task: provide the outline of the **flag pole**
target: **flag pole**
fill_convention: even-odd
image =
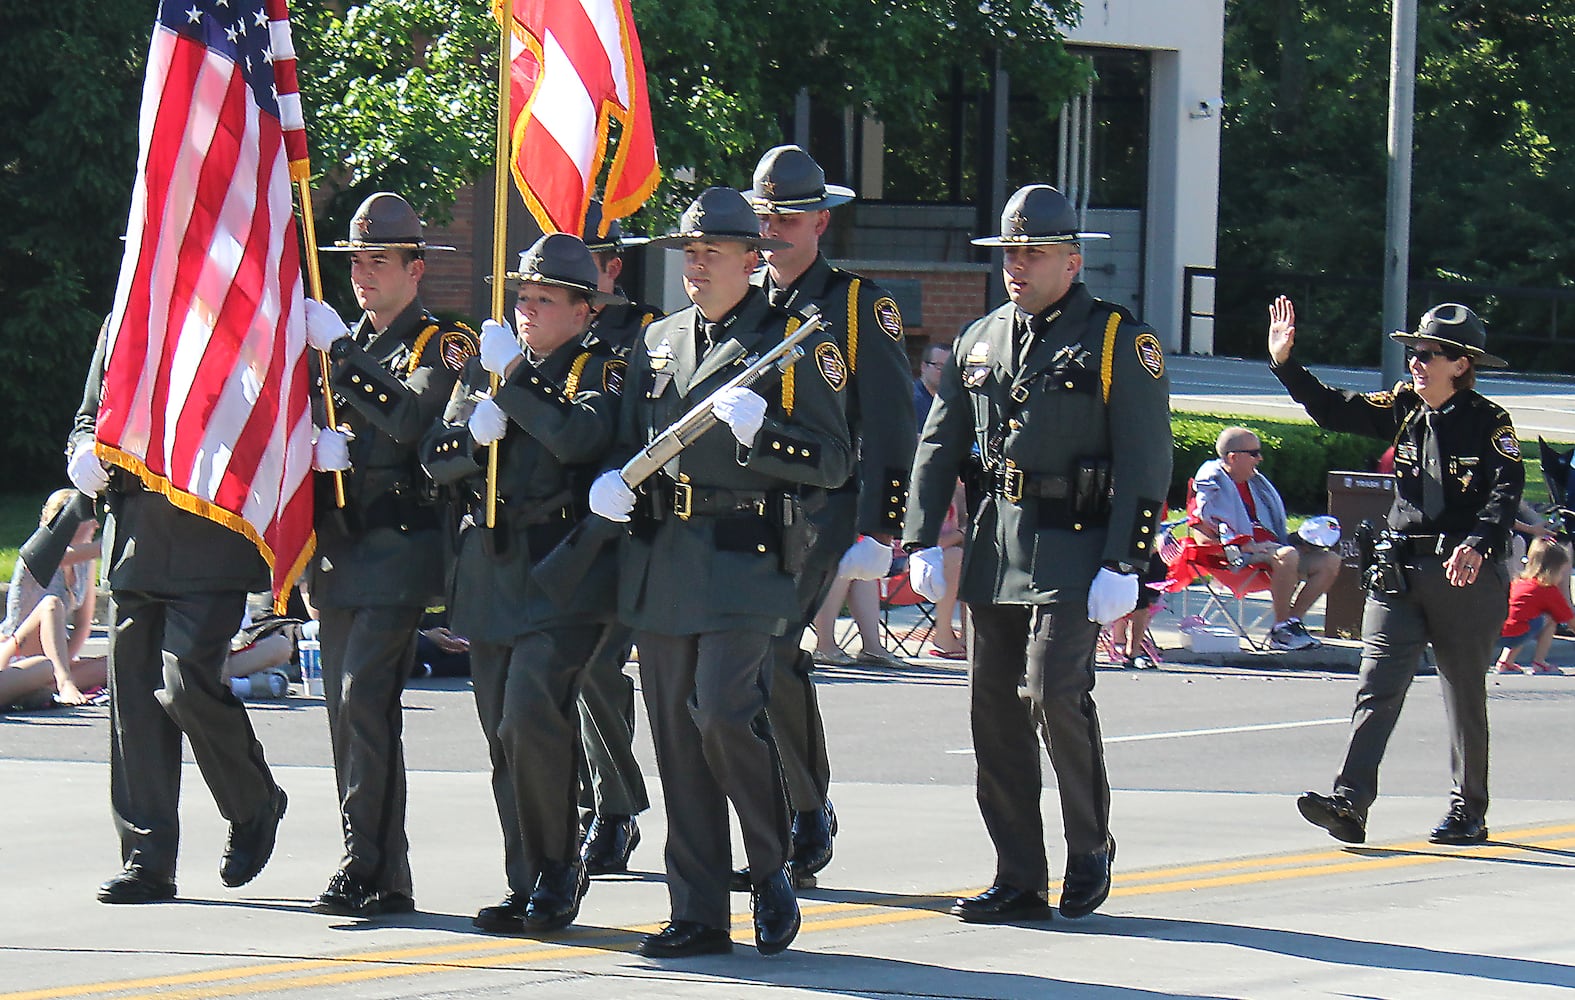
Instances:
[[[297,179],[297,188],[301,209],[302,224],[306,243],[305,254],[307,269],[308,290],[311,297],[319,301],[323,298],[322,281],[309,176]],[[328,354],[323,351],[316,351],[323,392],[323,399],[326,423],[330,429],[337,429],[337,414],[330,379],[331,374]],[[335,469],[332,473],[336,506],[343,509],[346,502],[343,472]]]
[[[507,259],[506,238],[510,153],[511,149],[509,107],[514,0],[501,0],[497,117],[493,214],[493,242],[491,315],[494,321],[505,324],[506,290],[504,281]],[[493,528],[496,522],[498,462],[498,446],[496,442],[488,447],[485,507],[486,527]],[[495,372],[489,379],[491,393],[496,394],[502,380]]]

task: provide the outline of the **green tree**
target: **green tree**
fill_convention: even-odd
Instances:
[[[1575,8],[1542,0],[1423,0],[1419,5],[1411,259],[1412,279],[1563,288],[1571,286],[1569,261],[1575,242],[1562,222],[1575,206],[1569,159],[1575,144],[1575,84],[1564,69],[1575,54]],[[1384,241],[1390,3],[1374,0],[1229,0],[1227,14],[1220,254],[1221,269],[1312,272],[1376,280],[1380,276]],[[1375,285],[1310,290],[1304,308],[1310,356],[1376,362],[1381,294]],[[1545,336],[1549,315],[1546,305],[1486,296],[1471,300],[1493,324],[1495,341],[1518,367],[1565,368],[1571,356],[1515,339]],[[1262,355],[1263,302],[1278,289],[1259,282],[1221,281],[1221,347],[1234,353]],[[1429,304],[1412,295],[1413,317]],[[1429,301],[1446,297],[1447,289],[1427,290]]]

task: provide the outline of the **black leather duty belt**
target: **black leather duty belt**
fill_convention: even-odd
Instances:
[[[1426,556],[1430,555],[1447,556],[1457,547],[1465,541],[1468,536],[1463,533],[1423,534],[1406,533],[1401,536],[1410,556]]]
[[[1044,475],[1028,473],[1016,466],[1015,462],[1008,460],[1003,464],[995,466],[988,471],[993,481],[991,485],[993,492],[1012,503],[1021,503],[1025,497],[1043,499],[1064,500],[1069,498],[1071,490],[1070,480],[1066,476]]]
[[[730,516],[747,513],[763,517],[767,515],[771,499],[781,495],[759,491],[746,491],[700,486],[685,482],[659,482],[651,487],[651,510],[655,519],[664,520],[669,511],[684,521],[697,516]]]

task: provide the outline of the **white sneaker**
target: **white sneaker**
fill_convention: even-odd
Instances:
[[[1272,649],[1280,651],[1295,651],[1311,648],[1319,643],[1303,630],[1298,632],[1295,625],[1300,623],[1285,622],[1272,627],[1268,635],[1269,644]]]

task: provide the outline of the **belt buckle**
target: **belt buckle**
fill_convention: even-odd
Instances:
[[[1017,467],[1014,461],[1007,460],[1002,476],[1002,494],[1010,503],[1019,504],[1023,497],[1025,478],[1023,470]]]
[[[683,482],[675,482],[673,486],[673,511],[682,520],[689,520],[692,514],[693,488],[691,484]]]
[[[1010,396],[1013,401],[1021,404],[1026,402],[1029,397],[1029,390],[1028,386],[1021,384],[1013,386],[1010,392]]]

